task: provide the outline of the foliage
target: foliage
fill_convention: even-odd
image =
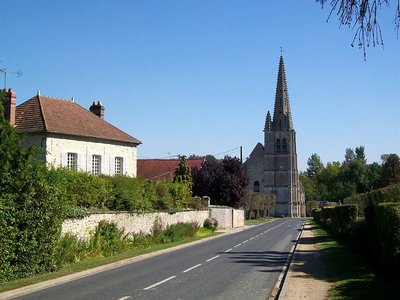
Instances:
[[[182,156],[179,164],[175,171],[174,177],[173,180],[174,183],[183,183],[187,185],[191,193],[192,193],[192,185],[193,187],[192,174],[191,169],[187,161],[185,156]]]
[[[300,173],[299,178],[305,189],[306,201],[315,200],[326,200],[338,202],[344,199],[361,193],[365,193],[400,181],[400,160],[397,154],[390,154],[382,155],[382,164],[376,163],[367,164],[365,150],[364,146],[360,146],[353,149],[347,148],[345,152],[345,158],[343,162],[328,162],[325,166],[319,159],[319,155],[313,154],[308,161],[309,166],[306,172]]]
[[[244,194],[244,190],[247,185],[247,181],[243,167],[239,159],[227,156],[220,162],[205,161],[201,169],[193,169],[193,195],[209,196],[214,204],[236,207],[240,205],[240,201]]]
[[[218,221],[214,218],[208,218],[204,221],[203,226],[203,227],[209,229],[214,232],[217,229],[218,225]]]
[[[240,206],[248,212],[252,211],[256,216],[256,218],[260,217],[264,217],[268,215],[275,207],[276,199],[276,195],[267,195],[257,192],[255,192],[250,189],[246,188],[243,197],[240,202]],[[251,218],[248,215],[247,219]]]
[[[198,228],[198,227],[193,224],[187,223],[175,223],[177,224],[172,224],[167,226],[166,228],[163,232],[164,239],[164,243],[167,242],[173,242],[181,240],[187,238],[194,237]]]
[[[361,1],[347,0],[331,0],[330,4],[332,7],[328,19],[328,21],[330,17],[335,11],[339,18],[339,23],[356,29],[356,31],[351,45],[353,48],[355,41],[358,48],[363,49],[364,59],[366,59],[366,47],[373,46],[381,44],[383,47],[383,37],[380,25],[378,21],[379,11],[383,5],[389,6],[389,0],[365,0]],[[400,26],[400,1],[398,0],[396,10],[395,8],[394,21],[398,33]],[[327,0],[315,0],[323,6]]]

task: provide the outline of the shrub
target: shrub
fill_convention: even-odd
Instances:
[[[203,227],[196,229],[196,231],[195,236],[198,237],[202,237],[207,236],[213,233],[213,231],[207,228]]]
[[[331,227],[333,234],[337,237],[344,237],[350,230],[357,218],[357,205],[343,205],[341,206],[337,206],[330,210]]]
[[[175,223],[177,224],[168,225],[164,232],[163,233],[164,236],[168,238],[166,241],[174,242],[177,241],[187,238],[192,237],[195,235],[197,228],[193,227],[192,224],[188,223]]]
[[[203,227],[207,228],[214,232],[217,229],[218,225],[218,221],[214,218],[209,218],[205,219],[205,220],[203,224]]]
[[[111,256],[117,253],[121,252],[127,248],[127,244],[125,242],[125,238],[124,231],[118,227],[115,223],[101,220],[98,225],[93,236],[89,240],[89,248],[91,253],[106,257]]]

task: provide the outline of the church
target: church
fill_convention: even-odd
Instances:
[[[305,217],[305,201],[304,192],[299,180],[297,164],[296,139],[296,133],[294,129],[291,112],[283,56],[280,56],[278,75],[273,115],[267,112],[264,130],[264,145],[260,143],[257,144],[244,164],[249,184],[249,188],[255,192],[259,192],[268,195],[274,195],[276,200],[275,208],[271,215],[290,217]]]

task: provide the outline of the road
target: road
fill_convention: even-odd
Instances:
[[[138,262],[80,279],[24,296],[17,299],[157,299],[266,299],[270,294],[280,274],[304,220],[300,219],[283,218],[245,230],[230,234],[182,249],[143,260]]]

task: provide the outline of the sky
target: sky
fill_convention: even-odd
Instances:
[[[248,157],[257,143],[264,140],[263,130],[267,111],[273,110],[280,51],[282,46],[294,127],[296,131],[298,163],[299,171],[307,169],[307,159],[316,152],[324,163],[344,160],[345,149],[364,145],[368,162],[380,161],[381,154],[400,153],[400,42],[394,28],[394,1],[391,7],[380,10],[379,17],[385,46],[369,47],[366,62],[361,49],[351,47],[354,31],[344,26],[340,27],[336,14],[327,21],[330,7],[322,7],[314,1],[266,0],[179,0],[124,0],[114,1],[92,0],[1,0],[2,12],[0,54],[0,69],[7,69],[7,88],[11,88],[17,93],[17,105],[35,96],[39,89],[42,95],[74,100],[87,109],[94,100],[100,100],[105,107],[105,120],[143,142],[138,148],[138,158],[165,158],[177,155],[213,155],[221,159],[224,155],[239,156],[239,147],[243,146],[243,158]]]

